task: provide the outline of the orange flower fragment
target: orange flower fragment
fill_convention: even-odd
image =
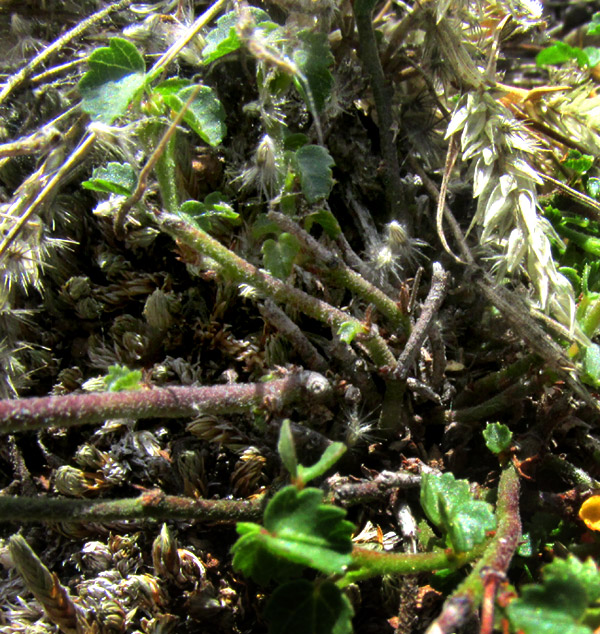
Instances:
[[[600,531],[600,495],[594,495],[586,500],[582,505],[579,511],[579,516],[590,530]]]

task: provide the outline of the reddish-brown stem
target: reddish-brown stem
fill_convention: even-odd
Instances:
[[[202,387],[170,387],[145,390],[54,396],[0,401],[0,433],[11,433],[54,426],[74,426],[99,423],[111,418],[129,418],[138,419],[160,417],[172,418],[196,416],[200,413],[228,413],[246,411],[256,407],[265,407],[277,411],[290,402],[308,398],[312,399],[326,397],[331,389],[326,379],[317,373],[303,371],[284,378],[262,383],[237,384]]]

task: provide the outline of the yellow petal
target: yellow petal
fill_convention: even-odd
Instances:
[[[579,516],[590,530],[600,531],[600,495],[596,495],[587,499],[582,505],[579,512]]]

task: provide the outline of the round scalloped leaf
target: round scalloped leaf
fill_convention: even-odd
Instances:
[[[89,70],[85,73],[78,85],[82,98],[82,109],[90,115],[92,119],[110,125],[118,117],[124,114],[131,102],[144,85],[146,76],[144,59],[133,44],[123,38],[112,38],[109,42],[109,46],[96,49],[90,55],[88,59]]]
[[[351,634],[353,610],[349,600],[335,584],[329,581],[319,582],[312,582],[305,580],[296,580],[287,583],[276,589],[269,601],[265,611],[265,616],[269,623],[269,634]]]
[[[487,448],[493,453],[497,455],[509,450],[512,442],[512,433],[509,428],[505,425],[497,423],[492,423],[487,425],[485,430],[483,431],[483,435]]]
[[[324,147],[315,145],[306,145],[297,150],[295,155],[299,172],[302,192],[309,203],[314,203],[320,200],[328,197],[334,184],[331,168],[334,164],[334,161],[328,152]]]
[[[165,94],[164,99],[168,106],[177,112],[181,111],[187,101],[197,89],[198,92],[184,114],[183,119],[205,142],[214,147],[221,143],[227,132],[225,121],[225,111],[221,103],[209,86],[199,86],[192,85],[184,88],[175,94]]]

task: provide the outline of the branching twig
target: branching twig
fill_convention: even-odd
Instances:
[[[278,212],[271,211],[267,214],[269,219],[274,221],[285,231],[295,236],[306,250],[309,251],[328,267],[326,275],[340,285],[353,292],[375,306],[383,316],[388,319],[395,329],[401,328],[408,333],[410,329],[410,324],[407,316],[402,313],[397,304],[378,288],[347,266],[333,253],[320,244],[309,234],[296,223],[285,215]]]
[[[327,362],[307,338],[299,327],[271,300],[267,299],[259,308],[261,314],[267,322],[271,323],[281,334],[289,340],[296,351],[302,359],[306,367],[317,372],[326,372],[328,368]]]
[[[337,329],[348,323],[355,325],[359,332],[364,329],[360,322],[342,311],[298,289],[291,286],[260,270],[222,245],[198,227],[192,226],[176,216],[163,214],[159,219],[162,229],[174,238],[190,247],[199,253],[207,256],[218,262],[225,274],[233,280],[246,283],[278,302],[290,304],[307,315]],[[394,356],[381,336],[372,332],[360,337],[360,342],[366,349],[377,366],[395,366]]]
[[[4,87],[0,93],[0,105],[4,102],[16,88],[20,86],[39,66],[45,62],[56,52],[62,49],[66,44],[80,35],[85,31],[99,22],[111,13],[128,7],[134,0],[121,0],[105,7],[78,24],[40,52],[19,71],[7,79]]]
[[[406,380],[411,367],[425,340],[428,330],[440,307],[445,297],[447,290],[449,275],[438,262],[434,262],[431,287],[422,309],[421,313],[399,358],[395,373],[395,378],[401,381]]]

